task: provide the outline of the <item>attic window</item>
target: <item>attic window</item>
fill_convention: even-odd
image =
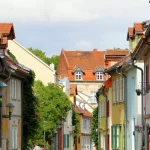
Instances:
[[[103,80],[104,77],[103,72],[96,72],[96,80]]]
[[[81,71],[77,71],[76,73],[75,71],[75,79],[78,80],[82,80],[83,73]]]

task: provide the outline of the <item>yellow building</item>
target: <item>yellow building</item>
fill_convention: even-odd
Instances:
[[[109,104],[109,108],[111,111],[111,115],[109,121],[111,125],[110,126],[111,128],[109,132],[110,132],[110,135],[111,149],[116,149],[123,150],[124,148],[124,121],[125,123],[124,118],[125,114],[124,113],[124,80],[122,76],[118,73],[116,68],[126,59],[123,58],[122,60],[110,68],[106,71],[105,72],[110,74],[108,75],[111,75],[112,86],[112,90],[110,90],[112,94],[109,93],[110,97],[109,98],[110,103]]]

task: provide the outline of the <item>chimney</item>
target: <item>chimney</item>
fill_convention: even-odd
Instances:
[[[96,48],[94,48],[93,51],[98,51],[98,49]]]
[[[50,68],[54,70],[54,64],[52,62],[50,65]]]

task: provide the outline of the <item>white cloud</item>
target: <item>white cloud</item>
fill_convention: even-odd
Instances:
[[[81,41],[77,41],[75,45],[76,49],[81,50],[87,50],[91,49],[92,45],[89,41],[83,40],[79,40]]]
[[[1,2],[1,7],[0,11],[1,17],[1,22],[3,18],[4,21],[21,22],[35,21],[42,22],[63,22],[88,21],[99,20],[108,16],[110,17],[117,18],[124,17],[137,18],[137,16],[142,17],[144,16],[144,19],[149,18],[148,13],[150,9],[150,5],[147,0],[0,0]]]

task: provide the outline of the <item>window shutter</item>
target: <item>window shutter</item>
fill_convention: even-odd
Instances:
[[[17,81],[15,79],[14,84],[15,84],[14,89],[14,99],[17,99]]]
[[[147,63],[146,68],[146,89],[148,92],[149,86],[149,65]]]
[[[67,135],[63,134],[63,147],[66,148],[66,136]]]
[[[14,142],[15,144],[14,138],[15,140],[14,128],[12,128],[12,149],[16,148],[15,147]]]
[[[123,91],[122,84],[122,78],[120,78],[120,101],[122,101],[123,100],[122,95],[122,89]]]
[[[109,99],[107,102],[107,117],[109,117]]]
[[[13,100],[14,98],[15,94],[15,90],[14,86],[15,88],[14,84],[14,80],[12,78],[11,87],[11,92]]]
[[[119,84],[118,79],[116,81],[116,101],[118,104],[119,96],[119,91],[118,93],[119,90],[119,86],[118,88]]]
[[[113,103],[115,103],[116,102],[115,97],[115,93],[116,89],[114,88],[116,88],[115,84],[115,80],[113,80]]]
[[[69,148],[69,134],[67,134],[67,148]]]
[[[124,83],[125,81],[123,77],[122,86],[122,101],[124,101]]]

